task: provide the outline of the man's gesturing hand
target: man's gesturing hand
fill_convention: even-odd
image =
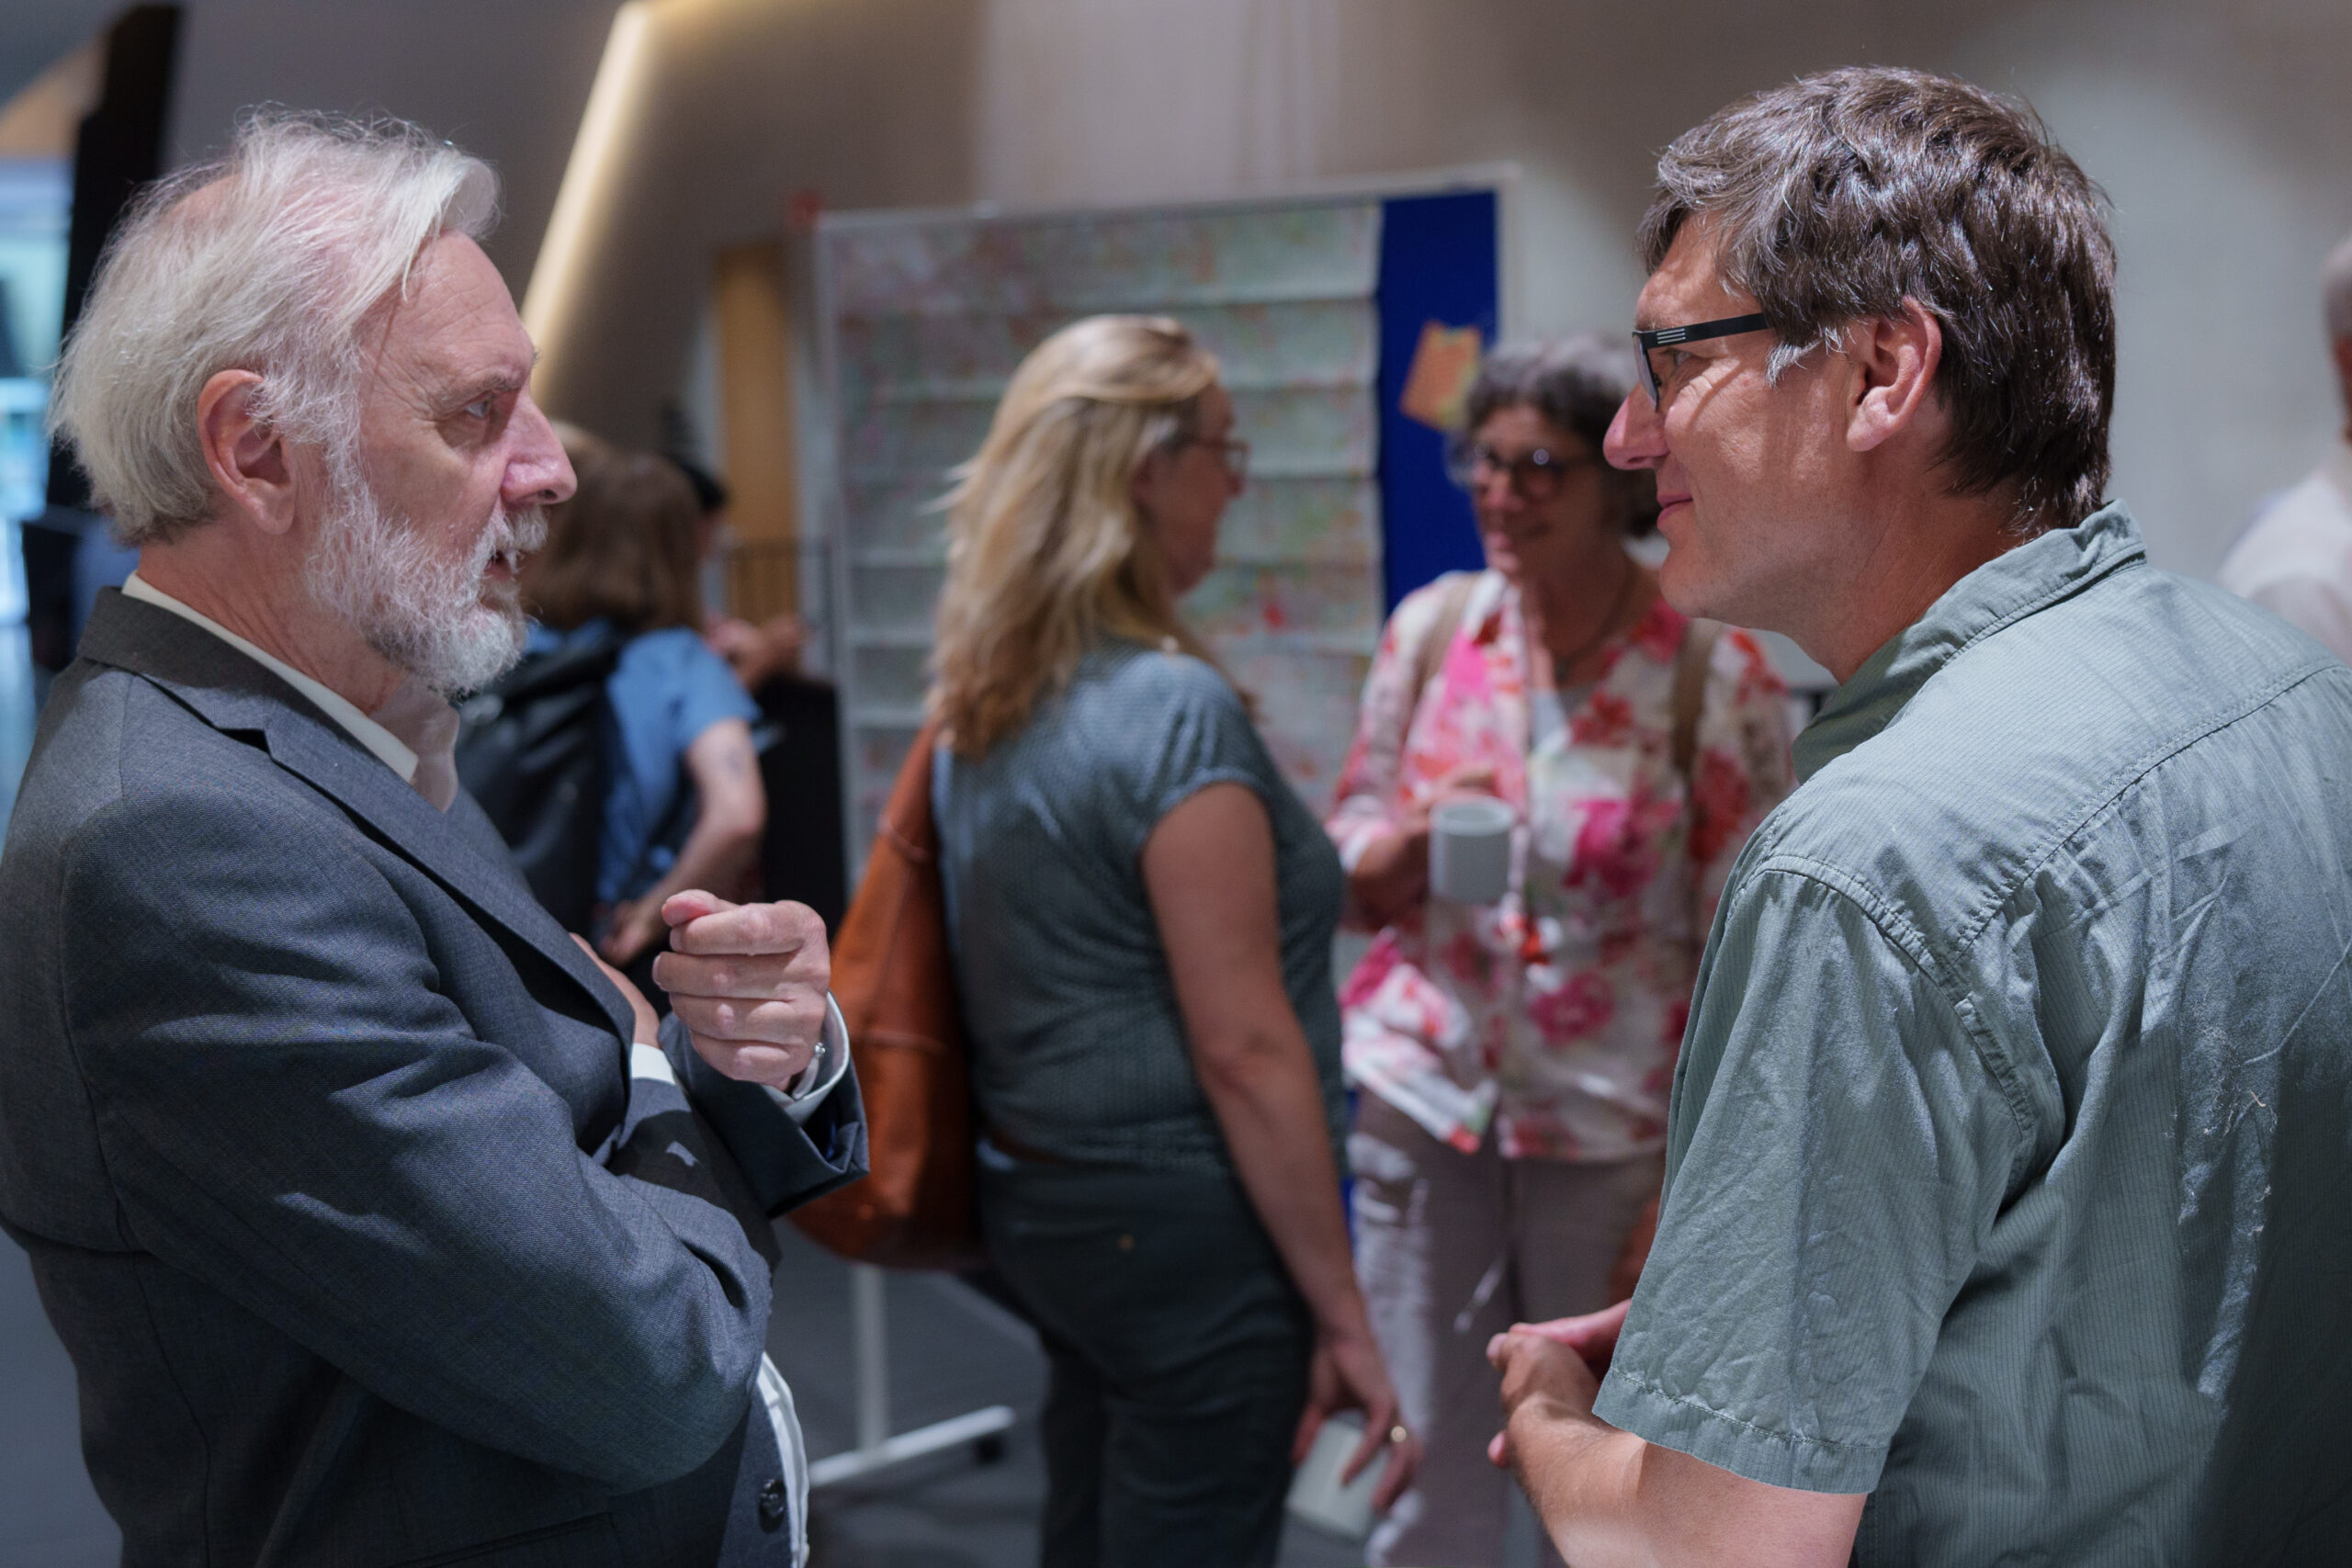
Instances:
[[[1488,1457],[1497,1466],[1516,1467],[1511,1428],[1523,1414],[1541,1422],[1589,1417],[1600,1386],[1588,1363],[1577,1350],[1524,1325],[1517,1325],[1506,1333],[1495,1336],[1488,1348],[1488,1359],[1503,1375],[1501,1393],[1505,1426],[1489,1443]]]
[[[1520,1323],[1490,1340],[1487,1359],[1503,1375],[1504,1429],[1490,1441],[1487,1457],[1499,1467],[1513,1465],[1510,1424],[1523,1405],[1536,1404],[1542,1414],[1589,1417],[1631,1303],[1622,1302],[1601,1313],[1532,1325]]]
[[[702,1057],[729,1077],[786,1089],[810,1066],[826,1018],[830,964],[823,922],[808,907],[790,902],[735,906],[700,890],[671,896],[662,907],[672,949],[656,956],[653,973]]]

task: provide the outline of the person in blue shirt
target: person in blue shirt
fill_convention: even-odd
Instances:
[[[753,865],[767,806],[750,732],[758,711],[727,664],[703,643],[697,529],[701,511],[686,478],[665,457],[617,449],[575,432],[566,434],[580,489],[571,501],[549,509],[548,544],[526,567],[522,586],[535,621],[526,652],[549,652],[615,629],[626,638],[606,688],[612,722],[606,732],[608,785],[598,846],[596,948],[623,970],[646,958],[667,931],[660,909],[670,895],[691,887],[735,888]]]

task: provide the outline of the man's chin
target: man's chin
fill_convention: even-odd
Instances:
[[[378,650],[429,687],[447,697],[484,689],[512,669],[520,659],[527,634],[527,622],[518,608],[481,604],[462,626],[433,637],[423,644],[399,640],[377,641]]]
[[[480,626],[473,647],[476,669],[468,672],[477,676],[469,683],[474,690],[491,683],[513,669],[521,659],[527,637],[528,622],[518,607],[508,605],[498,608],[494,634],[489,623]]]
[[[1673,547],[1669,540],[1669,550],[1656,572],[1660,592],[1670,606],[1685,615],[1720,618],[1694,551],[1690,547]]]

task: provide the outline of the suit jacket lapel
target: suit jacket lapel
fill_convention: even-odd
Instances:
[[[224,733],[259,736],[273,761],[333,799],[375,837],[423,869],[481,915],[541,954],[582,987],[625,1043],[634,1035],[633,1014],[616,988],[536,901],[508,857],[490,852],[478,807],[462,793],[447,816],[283,680],[217,637],[174,614],[107,590],[93,610],[79,656],[140,674]]]

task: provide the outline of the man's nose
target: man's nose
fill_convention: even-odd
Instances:
[[[1622,469],[1655,468],[1668,455],[1663,418],[1644,389],[1638,387],[1628,392],[1612,419],[1603,443],[1603,455],[1611,465]]]
[[[518,400],[509,426],[514,438],[503,487],[503,500],[510,509],[553,505],[569,499],[578,488],[573,469],[551,423],[526,391]]]

